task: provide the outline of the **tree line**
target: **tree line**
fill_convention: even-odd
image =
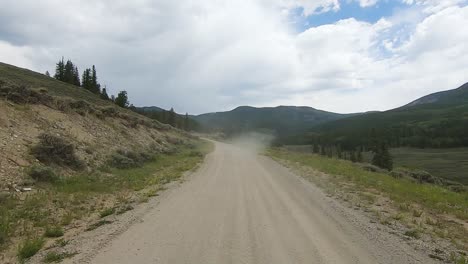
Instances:
[[[365,162],[364,153],[370,153],[372,157],[369,161],[376,166],[391,171],[393,168],[393,158],[389,150],[389,144],[385,139],[380,137],[372,130],[365,145],[354,145],[342,144],[339,142],[325,141],[323,138],[317,137],[310,142],[312,146],[312,152],[319,155],[326,156],[331,158],[334,157],[360,163]]]
[[[152,119],[154,119],[162,123],[168,124],[174,127],[188,131],[200,130],[200,125],[196,121],[189,117],[188,112],[184,115],[177,114],[172,107],[169,111],[161,109],[159,110],[147,110],[143,108],[132,107],[130,109],[138,113],[146,116]]]
[[[95,65],[90,68],[86,68],[83,72],[80,78],[80,73],[77,66],[70,60],[64,61],[63,56],[62,59],[56,63],[55,72],[53,78],[60,81],[85,89],[97,95],[104,100],[108,100],[123,108],[127,108],[131,110],[144,115],[148,117],[159,121],[159,122],[168,124],[174,127],[186,130],[194,130],[199,128],[198,123],[194,120],[189,118],[188,114],[182,116],[178,114],[172,109],[169,111],[164,110],[160,111],[145,112],[134,106],[129,102],[128,94],[125,90],[118,92],[117,96],[111,95],[109,96],[106,86],[102,87],[98,80],[97,71]],[[51,77],[50,73],[46,71],[45,75]]]
[[[128,96],[126,91],[120,91],[116,97],[113,95],[109,96],[107,90],[105,86],[101,89],[101,85],[98,81],[97,73],[95,65],[90,68],[86,68],[83,72],[80,80],[80,74],[77,66],[70,60],[64,61],[63,56],[62,59],[56,63],[54,78],[57,80],[77,86],[85,89],[100,96],[100,98],[105,100],[109,100],[113,102],[119,106],[124,108],[129,106]],[[51,77],[49,72],[47,70],[45,75]]]

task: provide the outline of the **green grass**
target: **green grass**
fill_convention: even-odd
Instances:
[[[19,246],[17,255],[20,261],[23,261],[33,256],[41,249],[45,242],[43,238],[35,238],[33,239],[28,239],[21,244]]]
[[[336,176],[338,181],[346,181],[355,183],[357,188],[366,189],[375,189],[380,191],[387,195],[393,200],[399,203],[414,203],[419,204],[432,211],[439,213],[448,213],[464,220],[468,220],[468,192],[459,193],[453,192],[439,186],[426,184],[417,184],[405,179],[396,179],[387,174],[381,173],[369,172],[354,164],[348,161],[328,158],[317,155],[302,153],[292,152],[281,149],[270,149],[267,154],[273,157],[291,161],[306,166],[314,168],[318,170]]]
[[[100,217],[103,218],[107,216],[111,215],[115,213],[115,208],[111,207],[113,208],[107,208],[102,211],[101,210]]]
[[[77,100],[83,100],[96,105],[107,106],[113,106],[112,102],[102,100],[94,94],[86,90],[54,79],[46,76],[40,73],[6,64],[0,62],[0,73],[1,79],[17,85],[24,85],[30,87],[47,89],[48,93],[53,96],[68,97]]]
[[[63,231],[62,227],[58,226],[52,226],[54,227],[50,227],[46,228],[44,235],[45,237],[54,238],[60,237],[64,235],[64,231]]]
[[[438,177],[468,185],[468,148],[435,149],[398,148],[390,150],[394,160],[395,166],[400,167],[405,167],[413,169],[422,169]]]
[[[72,256],[76,254],[77,253],[64,253],[52,252],[48,252],[43,259],[43,262],[46,263],[55,263],[60,262],[66,258],[72,257]]]
[[[192,169],[203,160],[203,156],[212,150],[213,146],[210,142],[193,140],[190,144],[178,145],[177,151],[171,154],[160,154],[152,161],[145,163],[141,167],[124,169],[109,168],[103,171],[96,171],[90,174],[81,173],[49,183],[43,183],[37,186],[36,193],[31,193],[23,200],[13,196],[1,199],[0,208],[0,250],[7,246],[12,237],[17,237],[25,233],[35,233],[45,231],[44,237],[55,237],[63,235],[63,228],[59,225],[67,225],[76,219],[81,219],[94,213],[98,213],[102,217],[117,212],[122,213],[132,209],[125,197],[134,192],[144,190],[137,195],[143,195],[149,190],[161,190],[162,185],[171,181],[178,179],[187,171]],[[35,249],[39,250],[44,239],[27,240],[22,245],[18,252],[19,260],[26,259]],[[89,226],[88,231],[110,222],[103,219]],[[193,151],[198,151],[204,155],[193,155]],[[104,201],[108,201],[113,204],[110,205]]]

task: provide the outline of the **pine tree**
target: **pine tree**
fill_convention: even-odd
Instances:
[[[185,114],[184,123],[184,130],[188,131],[190,130],[189,125],[189,118],[188,113]]]
[[[45,74],[47,77],[50,77],[50,75],[49,71],[46,71]]]
[[[64,73],[62,81],[63,81],[70,84],[74,84],[75,80],[74,75],[75,68],[73,64],[70,60],[67,60],[66,65],[65,63]]]
[[[127,92],[125,91],[120,91],[115,99],[115,104],[116,104],[121,107],[124,108],[128,107],[129,104]]]
[[[101,96],[100,94],[101,99],[108,100],[109,100],[109,97],[107,93],[106,87],[104,87],[101,92]]]
[[[378,149],[374,152],[374,156],[372,160],[372,164],[377,166],[388,170],[392,170],[393,168],[393,160],[388,148],[387,144],[383,143],[380,143],[377,148]]]
[[[357,162],[358,162],[362,163],[363,161],[362,149],[360,148],[357,153]]]
[[[82,78],[82,84],[81,86],[86,89],[90,91],[92,90],[91,70],[91,69],[88,68],[84,70]]]
[[[327,147],[326,152],[327,150],[327,156],[330,158],[334,157],[333,156],[333,151],[332,147]]]
[[[323,145],[321,145],[320,150],[320,155],[325,156],[326,155],[325,148]]]
[[[92,66],[91,81],[91,91],[94,93],[99,94],[100,92],[100,85],[97,80],[97,75],[95,65]]]
[[[351,151],[350,156],[351,163],[352,161],[353,163],[357,161],[356,154],[355,156],[355,151]]]
[[[56,64],[56,68],[54,78],[61,81],[64,81],[65,71],[65,67],[64,58],[62,57],[61,61],[60,61]]]
[[[168,120],[168,124],[169,124],[174,127],[176,127],[176,114],[173,108],[171,108],[169,112]]]
[[[319,146],[318,144],[314,144],[313,147],[313,153],[318,154],[319,154],[320,151]]]
[[[339,144],[336,148],[337,154],[338,159],[342,159],[342,152],[341,147]]]
[[[77,86],[80,86],[81,82],[80,83],[79,71],[76,65],[73,72],[73,84]]]

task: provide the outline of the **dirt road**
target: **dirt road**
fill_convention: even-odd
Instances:
[[[431,259],[419,254],[399,239],[380,231],[357,213],[340,205],[325,195],[313,185],[305,181],[269,159],[234,146],[222,143],[216,143],[216,150],[208,156],[203,166],[185,183],[162,200],[159,205],[144,216],[141,222],[134,225],[114,239],[94,256],[90,263],[172,263],[198,263],[202,264],[239,263],[277,264],[303,263],[432,263]]]

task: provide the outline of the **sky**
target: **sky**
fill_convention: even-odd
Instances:
[[[172,107],[178,112],[196,114],[208,112],[229,110],[240,105],[262,106],[303,105],[334,112],[345,113],[393,109],[432,92],[456,88],[468,81],[468,0],[188,0],[41,0],[0,0],[0,61],[40,72],[54,71],[55,63],[63,56],[78,65],[80,71],[95,64],[99,80],[113,95],[122,90],[128,91],[130,102],[137,106],[156,105],[167,109]]]

